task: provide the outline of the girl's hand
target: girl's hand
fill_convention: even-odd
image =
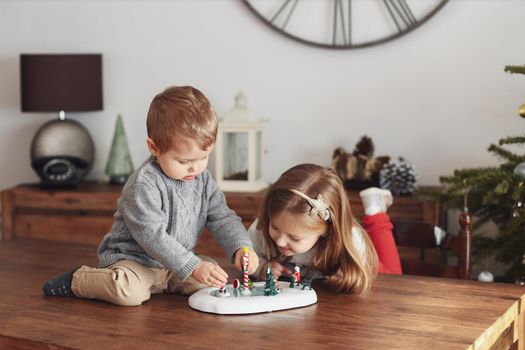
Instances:
[[[217,287],[223,287],[227,282],[228,275],[221,267],[213,263],[205,261],[201,261],[194,269],[191,276],[196,280],[201,283]]]
[[[282,275],[291,275],[293,272],[288,268],[283,265],[276,260],[271,260],[273,261],[266,262],[262,264],[262,267],[260,271],[259,278],[263,280],[266,278],[266,268],[269,264],[271,270],[274,275],[278,278]]]
[[[259,264],[259,259],[257,255],[253,250],[249,249],[248,252],[248,274],[253,274],[257,268]],[[243,264],[243,248],[241,248],[236,251],[234,261],[236,267],[240,270],[242,270]]]

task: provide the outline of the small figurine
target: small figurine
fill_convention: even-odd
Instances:
[[[270,267],[271,266],[267,266],[266,277],[266,282],[264,288],[264,295],[267,296],[271,296],[279,294],[279,290],[277,289],[274,277],[274,275]]]
[[[221,297],[229,297],[230,295],[230,293],[226,290],[225,286],[224,286],[220,287],[220,288],[218,292],[218,296]]]
[[[248,273],[249,259],[249,248],[247,247],[243,247],[242,263],[243,265],[243,288],[244,288],[241,293],[244,295],[251,295],[251,293],[249,283],[250,281]]]
[[[291,277],[289,288],[294,288],[296,283],[296,279],[295,274],[292,274]]]
[[[301,290],[303,290],[307,287],[310,290],[312,290],[312,286],[311,285],[312,281],[309,279],[305,279],[307,278],[303,279],[302,286]]]
[[[238,279],[234,279],[232,284],[233,288],[233,293],[235,297],[238,297],[240,292],[239,290],[240,288],[240,281]]]
[[[300,267],[297,265],[296,264],[294,268],[295,272],[293,273],[293,277],[295,277],[295,281],[296,283],[300,283],[301,282],[301,278]]]

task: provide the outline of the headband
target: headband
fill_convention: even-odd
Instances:
[[[321,195],[319,193],[316,199],[311,198],[300,191],[296,189],[290,189],[290,191],[296,194],[307,201],[311,207],[310,214],[313,215],[319,215],[323,221],[330,221],[330,216],[329,205],[323,200]]]

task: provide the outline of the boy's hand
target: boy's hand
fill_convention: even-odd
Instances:
[[[253,250],[249,249],[248,250],[248,274],[253,274],[257,268],[259,264],[259,259],[257,255]],[[243,264],[243,249],[245,248],[241,248],[236,251],[234,261],[236,267],[240,270],[242,270]]]
[[[228,276],[226,272],[219,266],[213,263],[205,261],[201,261],[194,269],[191,276],[196,280],[201,283],[217,287],[222,287],[226,285]]]
[[[292,271],[288,268],[284,266],[276,260],[274,260],[267,262],[266,260],[263,264],[259,274],[259,278],[262,280],[266,279],[266,270],[268,265],[269,265],[272,272],[276,278],[278,278],[282,275],[292,275],[293,271]]]

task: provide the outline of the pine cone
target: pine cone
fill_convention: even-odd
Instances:
[[[368,158],[372,158],[374,153],[374,146],[373,142],[371,138],[365,135],[364,135],[356,145],[354,151],[353,150],[353,155],[363,155],[367,157]]]
[[[380,187],[391,191],[395,195],[407,195],[411,194],[415,191],[418,175],[413,165],[407,162],[402,158],[400,157],[398,162],[390,161],[386,163],[380,173]]]

